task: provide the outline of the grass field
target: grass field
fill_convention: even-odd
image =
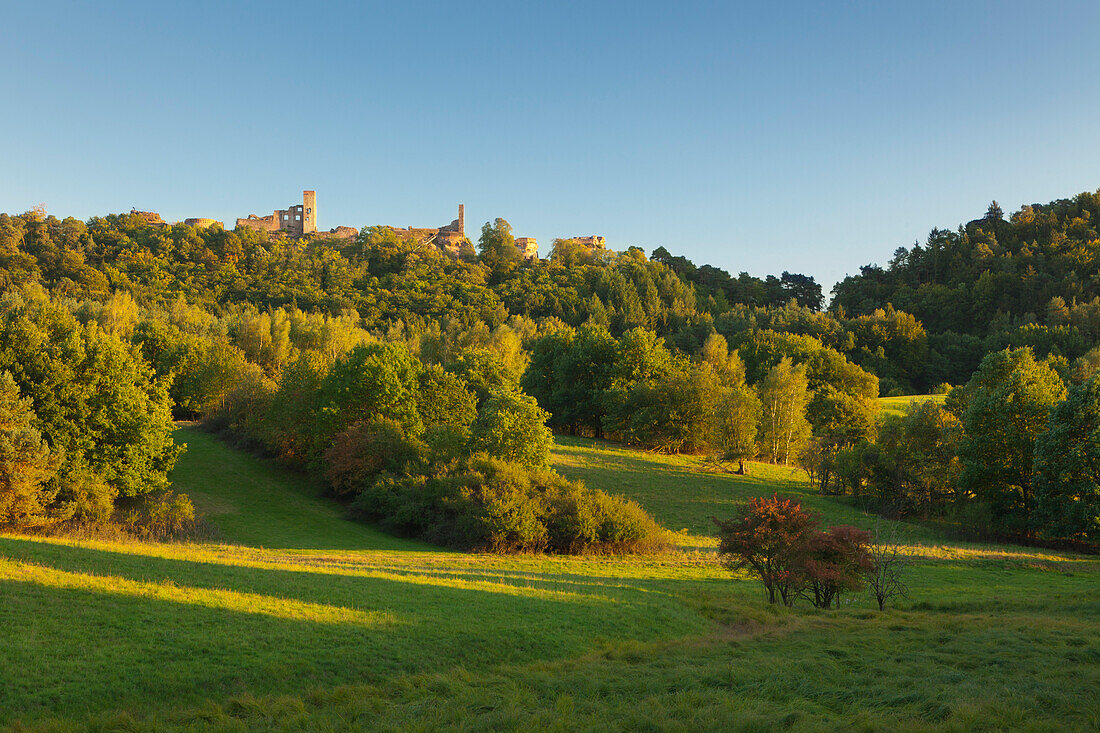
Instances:
[[[189,447],[173,476],[177,488],[190,494],[224,538],[224,544],[169,544],[50,539],[18,535],[0,535],[0,727],[58,730],[244,730],[625,729],[1096,730],[1100,723],[1100,562],[1095,558],[1039,550],[941,542],[926,529],[907,528],[913,540],[912,598],[880,615],[863,595],[850,597],[839,611],[767,608],[756,583],[716,566],[709,517],[727,515],[736,500],[777,490],[800,496],[829,520],[871,526],[873,518],[809,493],[800,474],[757,464],[747,478],[714,472],[698,458],[656,456],[580,439],[560,439],[554,460],[560,471],[600,488],[634,497],[676,534],[677,550],[657,555],[613,557],[496,556],[439,551],[350,522],[308,482],[188,427],[177,434]]]
[[[946,395],[908,395],[910,396],[887,397],[879,398],[878,401],[880,408],[880,415],[884,416],[889,415],[901,416],[911,403],[922,401],[931,401],[941,403],[946,399]]]

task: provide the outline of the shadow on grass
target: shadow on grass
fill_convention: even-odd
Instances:
[[[170,476],[174,489],[191,495],[197,508],[229,541],[257,547],[285,549],[340,550],[398,550],[429,551],[439,549],[427,544],[395,536],[347,517],[345,509],[331,498],[324,496],[317,480],[276,463],[230,446],[217,437],[192,425],[180,427],[174,434],[175,441],[188,446]]]
[[[647,604],[649,593],[669,581],[647,581],[610,576],[568,575],[556,573],[467,570],[461,567],[417,568],[414,559],[408,564],[364,562],[283,567],[261,561],[195,560],[141,554],[36,540],[32,538],[0,537],[0,559],[33,564],[69,573],[80,573],[147,583],[172,583],[198,589],[225,590],[299,601],[385,609],[401,613],[414,612],[425,604],[456,601],[470,594],[576,605],[608,605],[626,608]]]
[[[597,640],[646,640],[700,633],[708,627],[703,618],[664,593],[585,579],[584,583],[536,574],[489,580],[474,573],[396,571],[395,567],[363,568],[363,574],[224,565],[3,537],[0,545],[0,599],[0,620],[13,643],[0,644],[0,724],[49,712],[71,715],[122,707],[143,710],[186,704],[242,692],[270,693],[382,679],[412,672],[560,659],[587,652]],[[274,609],[210,607],[236,593],[232,603],[258,603]],[[318,604],[313,618],[293,617],[302,602]],[[88,581],[94,575],[95,588],[75,587]]]

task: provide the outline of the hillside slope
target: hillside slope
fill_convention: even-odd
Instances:
[[[900,729],[1087,728],[1100,722],[1100,707],[1086,692],[1100,686],[1100,564],[1093,558],[1017,548],[915,545],[911,599],[880,615],[866,597],[851,596],[840,611],[768,609],[756,583],[721,570],[708,549],[632,557],[491,556],[429,550],[348,522],[297,477],[189,429],[181,433],[192,449],[173,474],[178,488],[193,491],[227,539],[243,545],[79,541],[0,535],[0,623],[11,641],[0,645],[0,728],[18,721],[43,729],[220,730],[472,729],[821,728],[851,727]],[[707,473],[685,461],[565,440],[556,452],[562,469],[611,491],[635,496],[664,521],[686,527],[684,546],[705,547],[706,514],[723,512],[728,497],[793,486],[761,470],[744,480]],[[850,516],[841,506],[828,512],[832,521]]]

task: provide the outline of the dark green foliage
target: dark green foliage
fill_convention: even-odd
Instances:
[[[461,379],[475,394],[478,401],[487,399],[493,391],[502,389],[507,390],[517,389],[519,385],[520,375],[513,369],[495,352],[487,348],[465,348],[455,358],[446,364],[446,369]]]
[[[0,217],[0,277],[4,284],[48,287],[50,302],[74,324],[49,330],[46,340],[93,371],[114,372],[110,385],[132,383],[125,362],[143,370],[129,341],[154,370],[153,389],[168,392],[175,417],[194,418],[298,467],[316,466],[336,436],[362,420],[396,420],[407,439],[422,441],[430,463],[448,463],[481,449],[539,466],[543,418],[519,395],[520,386],[535,398],[557,431],[617,439],[662,451],[715,452],[730,460],[751,457],[754,395],[770,388],[766,376],[784,360],[804,371],[809,393],[803,411],[814,434],[809,450],[801,451],[806,421],[794,415],[779,448],[772,412],[763,409],[762,443],[771,461],[803,456],[823,491],[851,493],[896,510],[931,515],[957,511],[1010,516],[982,489],[977,501],[961,498],[903,455],[906,446],[922,445],[907,427],[877,440],[876,397],[927,391],[967,381],[986,352],[1029,346],[1065,382],[1089,379],[1100,360],[1090,347],[1100,339],[1100,294],[1086,275],[1094,254],[1097,195],[1083,194],[1070,201],[1026,208],[1006,219],[995,210],[955,232],[934,231],[927,247],[897,251],[887,269],[870,267],[839,285],[832,313],[823,313],[821,288],[810,277],[789,273],[762,279],[695,264],[660,247],[648,259],[640,248],[612,252],[558,239],[548,261],[523,262],[504,219],[484,226],[477,256],[467,246],[456,257],[382,227],[368,228],[352,239],[290,238],[251,231],[148,226],[139,216],[106,216],[85,223],[33,213]],[[54,391],[70,408],[77,403],[64,368],[34,384],[11,371],[33,404],[46,440],[66,458],[46,490],[58,490],[54,503],[87,517],[106,517],[115,495],[163,489],[163,481],[136,480],[158,470],[155,456],[119,446],[150,439],[101,404],[85,410],[100,426],[89,433],[49,433],[50,401],[27,390]],[[1034,491],[1012,488],[1024,507]],[[23,336],[9,328],[0,347]],[[127,403],[119,391],[109,401]]]
[[[605,410],[604,393],[611,385],[612,370],[616,362],[618,343],[605,328],[589,326],[581,329],[575,336],[569,331],[559,331],[544,337],[535,343],[532,360],[523,378],[522,384],[552,416],[551,424],[558,429],[574,433],[585,433],[602,437]]]
[[[1051,413],[1047,429],[1035,439],[1035,523],[1041,535],[1049,539],[1066,540],[1095,545],[1100,544],[1100,380],[1095,377],[1070,389],[1067,399],[1056,406]]]
[[[353,498],[384,473],[393,474],[421,473],[424,466],[426,445],[417,439],[407,436],[402,425],[395,420],[383,418],[358,422],[335,436],[334,440],[324,454],[325,478],[335,496]]]
[[[697,364],[681,357],[671,360],[663,372],[652,378],[628,383],[622,397],[615,400],[606,420],[609,429],[629,444],[642,445],[663,452],[700,452],[711,445],[715,426],[714,410],[726,391],[709,363]],[[617,395],[613,390],[609,395],[613,400]]]
[[[899,249],[886,268],[870,265],[836,285],[832,307],[853,314],[867,314],[890,303],[916,316],[931,333],[966,333],[981,337],[1011,328],[1044,313],[1055,298],[1063,304],[1088,302],[1100,295],[1096,280],[1088,275],[1094,271],[1098,238],[1094,224],[1100,216],[1100,193],[1087,193],[1041,205],[1025,206],[1006,219],[987,216],[970,222],[955,231],[933,229],[925,244]],[[1044,325],[1059,325],[1056,320]],[[1065,354],[1072,359],[1080,354]]]
[[[217,404],[207,409],[202,421],[206,428],[222,434],[237,444],[252,449],[263,450],[272,438],[267,429],[269,424],[264,420],[270,408],[277,386],[266,378],[259,366],[246,362],[239,370],[231,373],[225,394]]]
[[[356,347],[335,362],[322,382],[318,399],[317,436],[326,443],[354,422],[376,419],[391,419],[400,423],[407,432],[414,435],[423,431],[423,423],[417,410],[421,364],[404,345],[392,343]]]
[[[272,395],[263,418],[263,441],[267,449],[280,460],[291,465],[304,466],[311,458],[316,443],[315,426],[322,386],[328,371],[328,366],[321,354],[306,351],[302,353],[296,361],[286,367],[280,376],[277,388]]]
[[[515,270],[523,261],[521,255],[516,247],[510,224],[502,218],[497,218],[491,226],[487,221],[483,226],[478,245],[478,252],[482,263],[488,266],[494,279],[503,278]]]
[[[477,398],[467,387],[467,382],[457,375],[446,371],[437,365],[427,365],[420,375],[419,391],[417,397],[417,407],[422,421],[427,429],[442,426],[468,427],[477,416]]]
[[[927,518],[944,512],[950,506],[966,499],[958,490],[959,464],[957,453],[962,428],[958,418],[934,400],[914,401],[903,417],[886,420],[878,438],[880,466],[868,469],[870,488],[876,493],[880,506],[902,514],[912,513]]]

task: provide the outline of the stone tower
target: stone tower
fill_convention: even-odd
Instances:
[[[459,204],[458,211],[458,231],[463,235],[465,234],[464,223],[464,204]]]
[[[301,234],[308,234],[317,232],[316,205],[316,193],[312,190],[303,190],[303,201],[301,227]]]

